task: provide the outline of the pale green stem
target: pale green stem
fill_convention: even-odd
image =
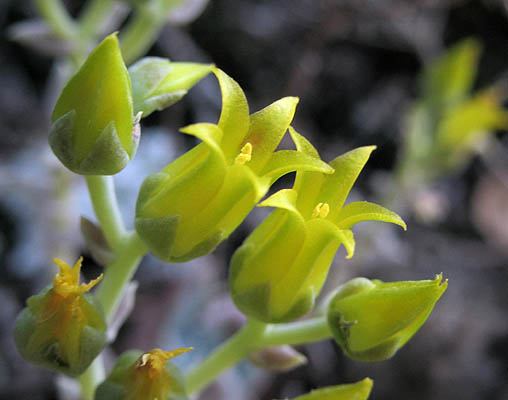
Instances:
[[[147,53],[151,46],[153,45],[166,21],[165,16],[159,12],[155,12],[147,7],[139,7],[134,16],[120,35],[120,44],[125,63],[128,65],[135,61],[140,57]]]
[[[200,391],[213,381],[225,370],[233,366],[245,357],[252,351],[263,348],[289,344],[294,345],[324,340],[332,336],[325,316],[286,324],[267,324],[254,320],[250,320],[234,335],[212,352],[205,360],[186,375],[186,388],[190,394]]]
[[[86,4],[84,9],[79,18],[80,26],[80,33],[88,38],[92,38],[102,26],[113,9],[115,1],[111,0],[89,0]]]
[[[115,192],[113,177],[109,176],[87,176],[86,180],[95,213],[108,243],[115,254],[115,260],[105,268],[104,277],[96,293],[98,299],[101,303],[107,320],[110,320],[127,285],[131,279],[147,249],[135,232],[127,233],[119,210]],[[100,355],[79,379],[84,400],[92,400],[97,386],[104,378],[104,364]]]
[[[99,383],[104,380],[105,376],[104,364],[102,354],[100,354],[92,363],[88,369],[79,377],[79,384],[80,382],[82,400],[93,400],[94,398],[95,391]]]
[[[62,39],[71,40],[73,41],[76,37],[77,29],[75,23],[70,16],[60,0],[35,0],[35,4],[39,13],[41,16],[51,28],[54,33]]]
[[[103,307],[105,315],[107,321],[109,321],[117,307],[125,288],[131,279],[137,268],[142,257],[147,252],[146,248],[139,238],[136,233],[132,233],[123,240],[116,254],[116,259],[106,267],[104,277],[96,293],[97,296]],[[100,354],[83,375],[79,377],[83,400],[93,400],[93,396],[99,383],[103,381],[105,376],[103,360]]]
[[[187,374],[186,379],[186,387],[189,394],[200,391],[219,376],[223,371],[230,368],[244,358],[250,351],[253,343],[257,341],[263,334],[267,324],[254,320],[249,320],[240,330],[229,339],[213,351],[206,359]]]
[[[116,257],[114,261],[106,267],[104,277],[96,293],[103,307],[107,321],[110,319],[117,306],[123,292],[136,270],[143,255],[147,253],[147,248],[136,233],[134,231],[126,238],[115,253]]]
[[[327,319],[324,315],[323,317],[317,317],[306,320],[283,324],[275,324],[269,325],[261,338],[255,345],[256,347],[261,348],[283,345],[296,345],[324,340],[331,337],[331,332],[327,323]]]
[[[86,176],[86,180],[92,204],[99,223],[103,231],[107,241],[112,250],[117,254],[117,248],[126,235],[126,231],[124,225],[119,209],[116,197],[113,178],[112,176]]]
[[[167,16],[171,9],[181,3],[183,0],[153,0],[147,4],[137,8],[135,14],[123,31],[120,36],[120,44],[125,63],[128,65],[135,61],[147,53],[151,47],[155,42],[167,20]]]

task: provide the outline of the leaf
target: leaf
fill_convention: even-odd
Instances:
[[[350,203],[344,206],[336,218],[336,222],[339,227],[343,229],[348,229],[359,222],[368,221],[380,221],[393,223],[399,225],[406,231],[406,225],[399,215],[379,205],[364,201],[359,201]]]
[[[192,63],[170,62],[168,59],[156,57],[145,57],[131,66],[129,72],[132,83],[134,113],[143,112],[143,118],[149,115],[156,110],[161,110],[173,104],[182,98],[194,85],[211,72],[213,65],[207,64]]]
[[[84,216],[81,216],[80,223],[80,227],[83,238],[88,247],[91,255],[95,262],[102,266],[105,266],[112,262],[115,258],[114,253],[108,245],[103,232],[99,226]]]

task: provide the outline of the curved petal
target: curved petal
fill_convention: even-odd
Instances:
[[[343,229],[348,229],[360,222],[373,220],[374,221],[390,222],[399,225],[405,230],[407,228],[405,223],[399,215],[379,205],[365,201],[359,201],[357,202],[353,202],[346,205],[341,209],[335,221],[338,226]]]
[[[243,91],[236,81],[231,78],[221,70],[217,68],[213,68],[212,70],[218,79],[222,95],[222,109],[218,125],[224,133],[221,146],[228,161],[232,161],[236,156],[239,148],[249,130],[249,109],[246,97]]]
[[[334,159],[330,164],[335,169],[335,173],[331,175],[327,175],[324,179],[321,192],[318,197],[319,202],[328,203],[330,207],[329,219],[334,220],[340,211],[352,187],[375,147],[376,146],[366,146],[357,148],[342,155]]]
[[[273,153],[279,144],[293,118],[298,100],[296,97],[287,97],[279,100],[259,111],[253,114],[250,118],[250,124],[249,131],[247,136],[242,144],[249,142],[252,146],[252,155],[251,160],[247,164],[254,172],[259,173],[270,159]]]
[[[268,177],[272,183],[279,179],[282,176],[290,172],[297,171],[311,171],[321,173],[330,174],[334,173],[334,169],[320,159],[298,151],[290,150],[283,150],[273,153],[270,159],[264,168],[261,174]]]

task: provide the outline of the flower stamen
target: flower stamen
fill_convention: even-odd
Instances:
[[[252,144],[248,141],[241,149],[240,153],[235,159],[235,164],[242,165],[251,160],[252,154]]]
[[[330,209],[329,204],[327,203],[321,203],[321,202],[317,204],[312,213],[312,218],[317,218],[317,217],[325,219],[329,213]]]

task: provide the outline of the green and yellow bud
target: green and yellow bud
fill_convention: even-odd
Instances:
[[[122,170],[134,156],[139,140],[139,116],[133,118],[132,92],[130,79],[121,54],[116,34],[107,37],[94,49],[78,72],[65,85],[55,106],[52,116],[52,125],[49,137],[50,146],[57,157],[67,168],[76,173],[84,175],[112,175]]]
[[[292,150],[275,151],[293,118],[298,99],[293,97],[286,97],[249,116],[248,104],[243,91],[235,81],[218,69],[214,69],[220,85],[223,101],[222,110],[218,124],[202,123],[183,128],[182,132],[199,138],[202,142],[170,164],[159,173],[149,176],[142,185],[137,201],[135,226],[139,235],[156,257],[169,262],[182,262],[207,254],[232,233],[278,178],[289,172],[297,170],[312,170],[330,174],[334,169],[316,157]]]
[[[143,117],[150,115],[154,111],[159,111],[174,104],[179,100],[198,82],[212,71],[213,65],[209,64],[188,63],[180,62],[171,62],[167,59],[156,57],[147,57],[138,61],[129,68],[129,72],[132,83],[132,90],[134,114],[141,112]]]
[[[365,400],[369,397],[373,384],[373,380],[366,378],[361,381],[351,384],[346,384],[327,387],[311,391],[311,392],[293,399],[294,400]]]
[[[330,302],[328,313],[328,323],[334,337],[347,356],[355,360],[365,362],[376,362],[388,359],[416,333],[429,316],[435,304],[447,288],[447,279],[442,284],[442,275],[439,275],[433,280],[394,282],[385,282],[363,278],[355,278],[341,287]]]
[[[186,400],[187,397],[182,376],[178,368],[167,361],[179,355],[192,350],[192,348],[180,348],[170,351],[155,349],[145,353],[135,350],[127,351],[118,358],[112,370],[106,379],[97,389],[95,395],[95,400]]]
[[[60,269],[51,286],[43,290],[40,294],[30,297],[27,302],[27,306],[18,317],[15,324],[14,335],[17,348],[24,359],[36,365],[50,369],[71,376],[76,376],[82,374],[101,351],[106,343],[106,324],[101,305],[95,297],[87,292],[102,279],[102,275],[87,284],[79,284],[79,280],[82,257],[71,267],[59,259],[53,259]]]
[[[247,315],[268,323],[287,322],[298,318],[310,311],[325,281],[330,265],[340,245],[344,245],[350,258],[353,254],[355,245],[351,226],[362,221],[375,220],[395,223],[405,228],[405,224],[398,215],[376,204],[365,202],[353,202],[343,206],[347,196],[374,147],[362,147],[338,157],[329,164],[336,170],[332,175],[320,172],[298,171],[293,189],[281,190],[259,205],[278,208],[264,220],[234,254],[231,263],[229,283],[231,296],[238,308]],[[290,132],[299,152],[318,159],[318,153],[306,139],[291,128]]]

